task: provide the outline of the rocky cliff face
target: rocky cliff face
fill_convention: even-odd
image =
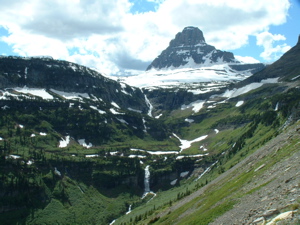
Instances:
[[[229,52],[218,50],[213,46],[207,44],[203,35],[203,33],[199,28],[193,27],[187,27],[183,29],[183,31],[178,33],[175,37],[170,43],[168,47],[148,66],[147,70],[154,69],[158,69],[174,67],[189,66],[193,67],[193,65],[206,65],[226,63],[238,63],[233,54]]]
[[[60,91],[67,92],[86,93],[90,95],[93,95],[107,103],[115,102],[117,104],[122,108],[126,109],[131,108],[146,113],[149,109],[144,96],[140,89],[130,87],[129,85],[123,84],[107,78],[95,71],[86,67],[73,63],[65,61],[55,60],[43,57],[37,58],[7,57],[0,57],[0,89],[8,88],[23,87],[25,86],[31,88],[42,88],[47,90],[54,89]]]

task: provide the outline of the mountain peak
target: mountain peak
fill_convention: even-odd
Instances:
[[[213,46],[207,44],[204,37],[203,32],[199,28],[190,26],[184,28],[182,32],[177,33],[174,39],[170,41],[169,46],[148,66],[147,70],[154,69],[171,69],[184,67],[188,68],[192,68],[204,66],[208,66],[218,64],[235,63],[239,63],[234,57],[233,53],[224,51],[218,50]]]
[[[205,39],[204,38],[203,33],[199,28],[190,26],[189,27],[185,27],[182,32],[177,33],[177,34],[174,39],[170,42],[170,46],[174,47],[179,46],[189,46],[198,44],[203,43],[205,43]]]

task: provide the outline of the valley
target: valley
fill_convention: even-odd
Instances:
[[[243,64],[237,61],[232,53],[217,50],[206,43],[198,28],[188,27],[178,34],[161,56],[157,57],[145,73],[132,77],[122,77],[111,79],[92,69],[72,63],[47,57],[0,57],[0,139],[1,161],[0,166],[1,186],[0,221],[4,224],[224,224],[260,224],[269,222],[281,213],[290,212],[295,215],[287,219],[292,225],[299,222],[299,150],[300,108],[299,73],[300,41],[277,61],[270,65],[258,64]],[[173,62],[166,60],[167,55],[174,57],[178,58]],[[190,36],[198,37],[191,41]]]

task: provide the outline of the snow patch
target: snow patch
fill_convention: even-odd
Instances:
[[[4,157],[7,159],[7,158],[18,159],[22,157],[18,155],[12,155],[14,154]]]
[[[86,144],[85,139],[79,139],[78,142],[80,145],[86,148],[91,148],[93,146],[92,143]]]
[[[244,101],[238,101],[235,106],[238,107],[244,104]]]
[[[180,139],[177,135],[173,133],[173,136],[177,138],[180,142],[182,144],[178,147],[180,147],[180,152],[181,152],[185,149],[186,149],[190,148],[192,143],[197,142],[199,142],[207,138],[208,135],[201,136],[190,141],[186,140],[184,140]]]
[[[123,115],[126,113],[122,113],[118,112],[113,108],[111,108],[110,111],[112,114],[119,115]]]
[[[174,154],[178,154],[178,152],[176,151],[151,151],[140,149],[131,148],[131,149],[129,150],[134,151],[146,152],[152,155],[161,155]]]
[[[171,180],[170,185],[174,186],[177,182],[178,179],[176,179],[172,181]]]
[[[279,106],[279,102],[278,101],[275,107],[274,111],[278,111]]]
[[[115,102],[111,102],[111,106],[112,105],[117,108],[120,109],[119,104],[118,106]]]
[[[124,124],[129,125],[129,123],[123,119],[117,118],[116,117],[117,120]]]
[[[154,117],[157,119],[158,119],[164,114],[160,114],[157,116]]]
[[[232,90],[228,90],[221,96],[224,97],[229,98],[233,98],[251,91],[260,87],[264,84],[273,83],[278,83],[278,79],[280,78],[271,78],[263,80],[262,80],[258,83],[252,83],[245,86],[237,89],[235,88]]]
[[[67,147],[70,141],[70,136],[66,136],[66,139],[60,138],[62,139],[59,143],[59,147],[62,148],[63,148]]]
[[[191,119],[186,118],[185,121],[189,123],[193,123],[194,121],[195,120]]]
[[[192,110],[196,113],[197,113],[201,110],[203,106],[206,101],[204,100],[198,100],[194,102],[193,102],[188,105],[185,105],[185,104],[181,106],[181,110],[186,110],[184,109],[192,108]]]
[[[182,178],[186,177],[189,173],[189,171],[185,171],[187,172],[181,172],[180,174],[181,179]]]
[[[69,92],[65,92],[56,90],[54,89],[49,89],[56,94],[61,96],[65,98],[66,99],[75,99],[90,98],[88,94],[86,93]]]
[[[91,154],[89,155],[85,155],[86,158],[91,158],[100,156],[97,154]]]
[[[53,99],[53,96],[48,93],[45,89],[31,88],[29,88],[25,86],[22,88],[18,88],[20,87],[14,88],[15,91],[26,94],[29,94],[40,97],[46,100]]]
[[[106,114],[106,112],[102,110],[100,110],[96,107],[95,106],[91,106],[89,107],[99,112],[99,114]]]
[[[141,110],[131,109],[133,108],[128,108],[128,110],[139,113],[143,113],[142,112]]]

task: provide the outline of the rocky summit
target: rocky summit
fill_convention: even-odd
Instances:
[[[217,49],[213,46],[206,43],[203,33],[199,28],[195,27],[185,27],[183,31],[176,34],[175,39],[171,40],[169,46],[148,66],[147,70],[155,69],[174,68],[182,67],[186,66],[191,67],[206,65],[205,66],[214,64],[235,63],[239,63],[231,52],[222,51]]]

